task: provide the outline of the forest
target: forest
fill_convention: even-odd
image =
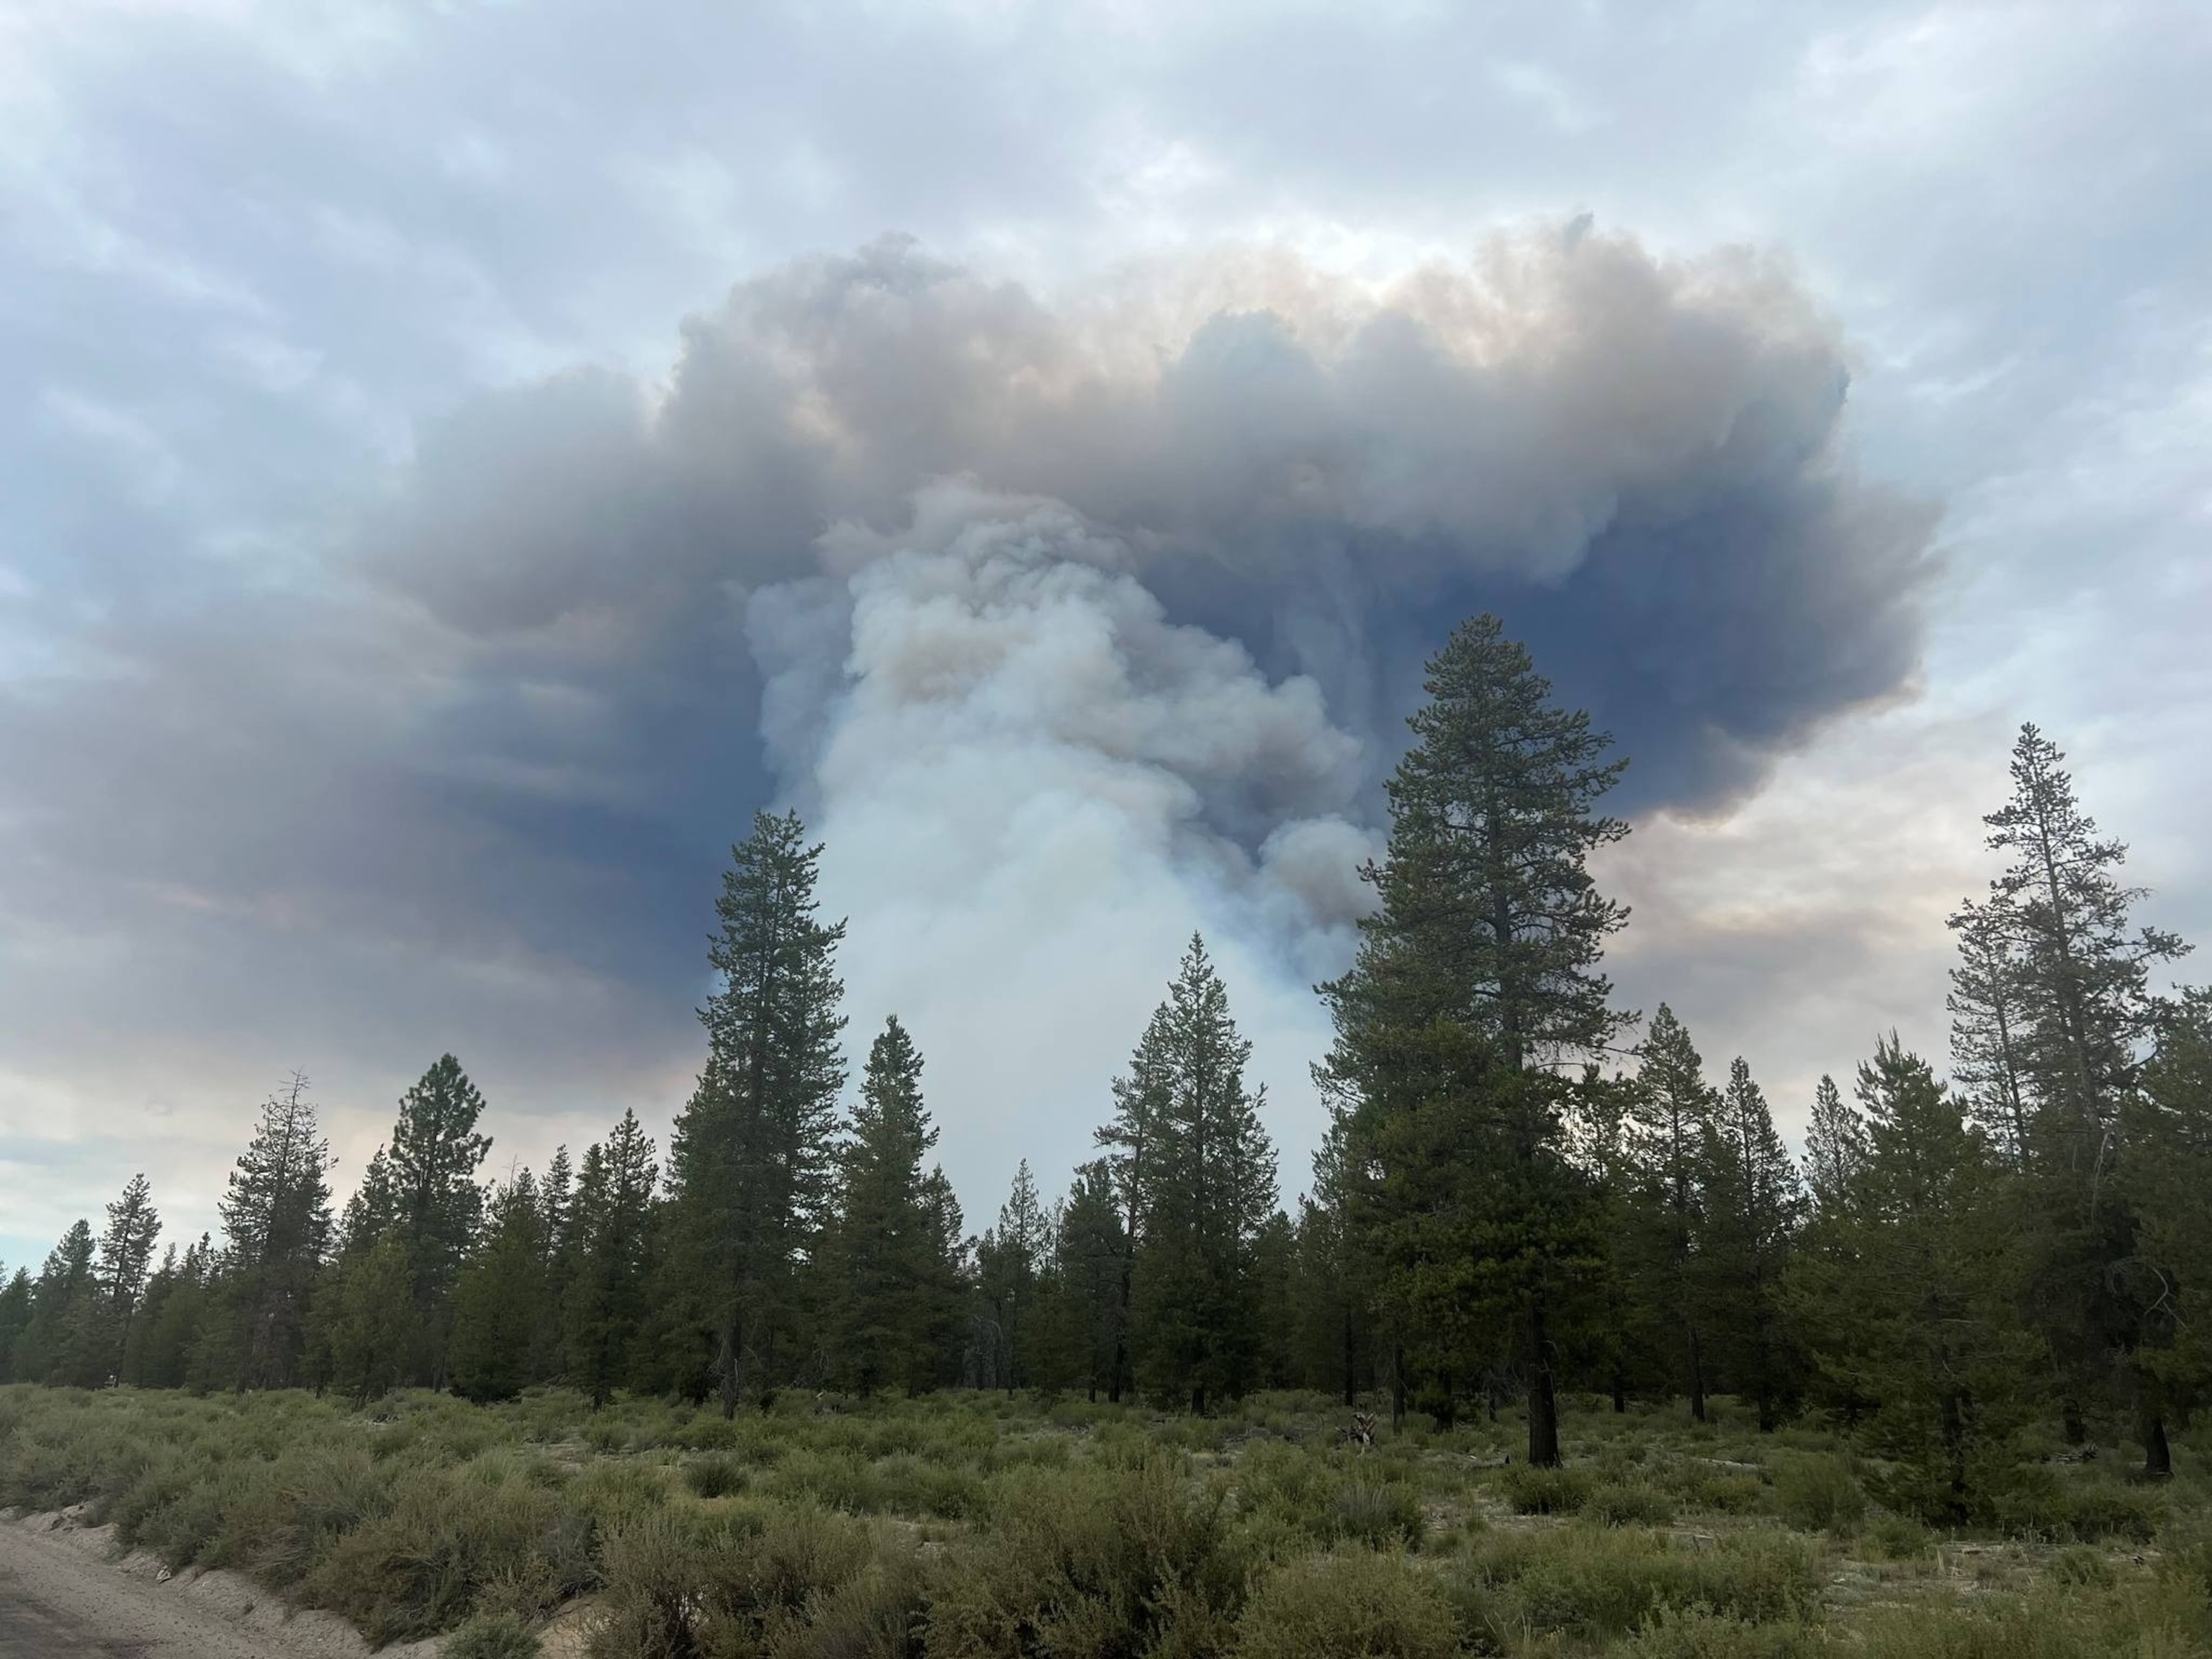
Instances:
[[[1663,1556],[1679,1510],[1792,1515],[1799,1529],[1855,1531],[1870,1503],[1912,1559],[1936,1535],[2141,1543],[2197,1502],[2190,1425],[2212,1375],[2212,994],[2166,987],[2186,943],[2153,927],[2050,737],[2023,726],[1986,825],[1993,879],[1955,909],[1947,1058],[1877,1035],[1842,1079],[1821,1078],[1796,1155],[1746,1061],[1707,1057],[1672,1010],[1618,1007],[1603,956],[1629,917],[1589,868],[1629,827],[1604,809],[1626,762],[1488,615],[1463,623],[1428,665],[1354,962],[1321,988],[1335,1038],[1312,1071],[1328,1127],[1309,1176],[1284,1182],[1225,983],[1194,935],[1119,1076],[1102,1082],[1094,1159],[1046,1183],[1024,1162],[994,1218],[975,1232],[939,1167],[923,1054],[895,1015],[872,1036],[854,1090],[837,962],[848,936],[814,897],[821,848],[794,814],[757,814],[724,877],[711,939],[704,1062],[664,1148],[627,1112],[597,1144],[487,1182],[491,1112],[452,1053],[428,1066],[343,1205],[306,1077],[264,1102],[220,1206],[221,1231],[167,1250],[146,1175],[0,1287],[0,1382],[58,1386],[0,1394],[0,1502],[143,1501],[125,1516],[160,1538],[143,1475],[57,1457],[85,1436],[131,1465],[124,1408],[178,1434],[267,1414],[340,1437],[342,1424],[496,1425],[487,1436],[666,1454],[706,1509],[866,1423],[1010,1448],[1139,1423],[1125,1454],[977,1451],[996,1497],[842,1503],[801,1481],[782,1494],[846,1516],[915,1511],[1028,1539],[1075,1576],[1036,1603],[1109,1607],[1080,1635],[931,1580],[850,1647],[789,1645],[827,1604],[801,1586],[771,1626],[686,1591],[655,1614],[637,1540],[595,1510],[606,1544],[576,1579],[500,1603],[523,1626],[594,1588],[623,1609],[602,1653],[1562,1653],[1619,1637],[1650,1653],[1797,1653],[1820,1573],[1793,1556],[1767,1603],[1735,1605],[1727,1583],[1629,1595],[1620,1614],[1580,1625],[1526,1601],[1531,1562],[1403,1582],[1422,1538],[1480,1529],[1480,1492],[1516,1516],[1606,1518]],[[1265,1441],[1308,1449],[1323,1490],[1279,1498],[1283,1526],[1338,1514],[1302,1544],[1308,1582],[1274,1589],[1259,1565],[1223,1566],[1188,1528],[1303,1477]],[[1127,1584],[1037,1538],[1051,1485],[1109,1480],[1097,1501],[1157,1546]],[[2207,1577],[2165,1612],[2172,1647],[2125,1620],[2045,1651],[2197,1653],[2212,1636],[2212,1546],[2199,1545]],[[465,1594],[372,1632],[428,1635],[493,1605],[485,1568]],[[1987,1644],[1880,1651],[2028,1652],[2001,1619]],[[2112,1570],[2099,1554],[2081,1583],[2109,1596]],[[1740,1504],[1697,1483],[1747,1481]]]

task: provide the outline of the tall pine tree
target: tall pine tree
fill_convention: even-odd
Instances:
[[[1395,1230],[1402,1273],[1423,1250],[1451,1255],[1449,1297],[1465,1321],[1508,1322],[1528,1386],[1530,1462],[1559,1463],[1554,1314],[1590,1277],[1595,1222],[1586,1183],[1571,1162],[1565,1117],[1574,1088],[1563,1069],[1603,1053],[1628,1018],[1613,1011],[1601,963],[1605,940],[1626,922],[1626,910],[1598,893],[1586,867],[1589,854],[1626,835],[1626,825],[1596,811],[1626,763],[1605,758],[1611,742],[1580,712],[1558,708],[1525,650],[1486,615],[1462,623],[1427,667],[1428,703],[1411,718],[1415,741],[1388,784],[1393,825],[1387,860],[1369,872],[1382,902],[1364,922],[1361,953],[1350,974],[1327,988],[1338,1032],[1324,1082],[1340,1099],[1358,1102],[1355,1118],[1382,1226]],[[1439,1215],[1460,1218],[1449,1237],[1433,1236]]]
[[[830,1202],[836,1101],[846,1079],[839,1040],[844,1025],[834,957],[845,926],[821,922],[814,894],[821,847],[808,847],[799,818],[760,813],[750,838],[737,847],[716,909],[720,925],[708,954],[720,982],[700,1015],[709,1034],[709,1058],[691,1099],[676,1122],[671,1158],[675,1240],[671,1290],[683,1294],[689,1313],[683,1326],[706,1350],[689,1357],[686,1370],[703,1358],[726,1415],[733,1414],[750,1375],[775,1376],[777,1339],[789,1339],[799,1315],[799,1278]]]

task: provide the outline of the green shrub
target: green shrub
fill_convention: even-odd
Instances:
[[[690,1488],[700,1497],[713,1500],[743,1491],[750,1476],[747,1467],[741,1460],[724,1450],[697,1456],[684,1465],[684,1477]]]
[[[1674,1504],[1668,1494],[1653,1485],[1639,1481],[1609,1481],[1595,1487],[1580,1512],[1586,1518],[1608,1526],[1664,1524],[1674,1519]]]
[[[1773,1496],[1777,1512],[1788,1525],[1808,1531],[1824,1531],[1841,1537],[1853,1534],[1863,1521],[1867,1502],[1864,1492],[1842,1458],[1831,1455],[1793,1455],[1782,1462],[1774,1476]]]
[[[1864,1528],[1858,1543],[1869,1559],[1905,1561],[1925,1559],[1934,1552],[1934,1538],[1929,1529],[1914,1517],[1893,1512],[1883,1512]]]
[[[1337,1488],[1322,1518],[1328,1541],[1344,1540],[1363,1544],[1373,1548],[1418,1548],[1425,1530],[1425,1519],[1418,1492],[1404,1484],[1355,1479]]]
[[[465,1624],[449,1638],[441,1650],[441,1659],[535,1659],[540,1651],[540,1641],[521,1620],[512,1613],[479,1614]]]
[[[2010,1535],[2090,1542],[2111,1539],[2144,1542],[2154,1535],[2166,1514],[2164,1500],[2151,1491],[2128,1486],[2108,1478],[2091,1478],[2068,1483],[2041,1466],[2021,1466],[1985,1480],[1977,1507],[1978,1516]]]
[[[1647,1620],[1629,1641],[1615,1650],[1620,1659],[1811,1659],[1832,1650],[1818,1630],[1798,1622],[1758,1623],[1714,1613],[1703,1608],[1666,1608]]]
[[[1588,1471],[1516,1464],[1503,1471],[1499,1488],[1512,1508],[1521,1514],[1571,1514],[1578,1511],[1588,1500],[1595,1485]]]
[[[1775,1531],[1745,1532],[1706,1547],[1686,1547],[1657,1533],[1631,1528],[1598,1530],[1577,1527],[1536,1534],[1486,1534],[1470,1550],[1461,1596],[1469,1617],[1501,1640],[1522,1632],[1564,1635],[1583,1640],[1625,1634],[1665,1611],[1701,1607],[1718,1616],[1759,1624],[1793,1616],[1812,1604],[1820,1583],[1817,1556],[1803,1539]]]
[[[1241,1659],[1451,1659],[1458,1647],[1450,1604],[1439,1583],[1401,1556],[1354,1549],[1282,1565],[1260,1579],[1237,1626],[1234,1653]]]
[[[1016,1472],[1002,1479],[987,1528],[969,1538],[948,1564],[930,1611],[930,1651],[965,1659],[1023,1659],[1023,1656],[1208,1652],[1224,1643],[1244,1586],[1245,1559],[1224,1522],[1219,1494],[1194,1492],[1175,1465],[1157,1456],[1134,1470],[1091,1468],[1063,1474]]]
[[[2056,1583],[2078,1587],[2105,1588],[2113,1584],[2116,1576],[2112,1562],[2102,1552],[2085,1545],[2075,1545],[2057,1552],[2046,1565],[2045,1572]]]

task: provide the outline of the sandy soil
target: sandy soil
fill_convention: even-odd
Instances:
[[[73,1510],[26,1516],[0,1511],[0,1659],[366,1659],[371,1649],[351,1627],[328,1613],[294,1612],[238,1575],[220,1571],[181,1574],[162,1581],[162,1564],[144,1551],[123,1555],[111,1528],[86,1528]],[[381,1659],[434,1659],[437,1642],[383,1649]]]

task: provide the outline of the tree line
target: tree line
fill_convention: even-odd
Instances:
[[[0,1289],[0,1376],[86,1386],[337,1389],[360,1400],[406,1384],[495,1401],[541,1383],[715,1400],[726,1414],[793,1385],[866,1394],[957,1387],[1070,1391],[1189,1408],[1266,1387],[1387,1394],[1394,1418],[1526,1406],[1530,1462],[1558,1463],[1559,1394],[1679,1401],[1701,1420],[1728,1395],[1767,1429],[1808,1408],[1835,1415],[1909,1473],[1923,1510],[1965,1515],[2002,1487],[2028,1425],[2138,1439],[2151,1474],[2171,1469],[2168,1435],[2212,1383],[2212,994],[2156,994],[2151,973],[2187,947],[2134,921],[2121,843],[2099,836],[2051,741],[2026,726],[2011,756],[2011,797],[1985,819],[2001,873],[1954,915],[1951,1079],[1885,1036],[1844,1088],[1822,1077],[1795,1158],[1743,1059],[1712,1073],[1668,1006],[1644,1018],[1615,1007],[1602,957],[1628,912],[1597,890],[1589,858],[1628,833],[1601,805],[1626,763],[1488,616],[1464,623],[1429,665],[1410,747],[1388,784],[1391,831],[1354,963],[1322,988],[1335,1037],[1313,1073],[1329,1120],[1306,1193],[1288,1210],[1223,979],[1195,936],[1119,1078],[1091,1159],[1048,1201],[1024,1161],[994,1224],[973,1236],[939,1167],[919,1048],[894,1015],[873,1039],[849,1109],[836,924],[817,909],[817,846],[795,815],[757,814],[717,901],[705,1063],[663,1155],[631,1112],[581,1156],[484,1182],[483,1100],[450,1054],[414,1085],[353,1196],[334,1210],[329,1149],[302,1077],[266,1101],[220,1208],[222,1232],[152,1261],[160,1225],[145,1176]]]

